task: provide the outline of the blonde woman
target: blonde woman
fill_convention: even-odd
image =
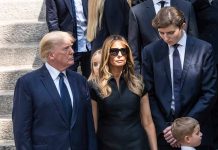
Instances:
[[[116,35],[112,35],[107,38],[104,43],[102,49],[102,55],[101,62],[99,70],[99,80],[89,80],[90,86],[91,96],[94,121],[98,139],[98,148],[101,150],[144,150],[148,149],[148,145],[146,140],[146,132],[150,147],[151,150],[157,150],[156,138],[156,134],[154,124],[151,115],[147,93],[146,89],[144,85],[141,77],[135,75],[134,71],[134,67],[132,55],[130,48],[124,38],[120,36]]]
[[[127,1],[128,0],[89,0],[88,5],[88,18],[87,33],[87,37],[88,41],[92,43],[92,52],[96,51],[96,50],[101,48],[104,41],[109,35],[116,34],[121,35],[127,38],[128,27],[129,17],[129,5]]]

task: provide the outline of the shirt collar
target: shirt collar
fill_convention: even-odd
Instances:
[[[46,61],[45,65],[49,72],[53,80],[55,80],[59,78],[58,75],[59,77],[60,72],[61,71],[59,71],[48,63]],[[61,72],[64,73],[66,76],[66,71]]]
[[[181,38],[177,43],[178,44],[181,46],[185,46],[186,44],[187,35],[185,31],[183,29],[182,33],[183,31],[182,35],[183,34]],[[170,47],[174,47],[169,45],[168,45]]]
[[[188,146],[181,146],[181,150],[197,150],[195,148]]]

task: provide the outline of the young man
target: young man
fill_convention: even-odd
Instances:
[[[51,150],[96,150],[96,143],[94,127],[88,86],[85,78],[78,74],[67,68],[74,63],[72,46],[74,43],[75,39],[68,33],[60,31],[54,31],[45,35],[40,42],[40,53],[41,57],[46,63],[40,68],[19,78],[16,85],[14,96],[13,111],[12,115],[15,144],[17,150],[40,150],[44,149]]]
[[[186,21],[186,27],[184,28],[187,33],[194,36],[197,36],[197,28],[194,10],[191,3],[185,0],[145,0],[145,1],[131,8],[131,9],[129,17],[129,23],[128,40],[133,52],[133,54],[135,65],[135,70],[138,72],[142,71],[141,70],[141,66],[142,62],[141,58],[142,50],[146,45],[150,44],[150,43],[160,39],[160,37],[156,29],[152,27],[152,23],[151,25],[152,20],[161,8],[162,7],[172,6],[177,8],[182,11],[183,11]]]
[[[216,69],[213,54],[212,47],[209,43],[187,35],[184,29],[186,25],[184,14],[180,11],[173,7],[165,7],[160,10],[152,22],[153,27],[157,29],[161,38],[161,39],[148,45],[143,49],[142,60],[142,75],[147,83],[151,108],[152,113],[157,132],[159,149],[164,150],[164,149],[169,150],[174,149],[174,147],[179,147],[179,143],[172,136],[170,123],[176,118],[183,116],[189,116],[198,120],[202,128],[202,132],[204,136],[202,140],[202,145],[198,148],[204,150],[210,149],[212,140],[211,131],[211,108],[214,103],[216,92]]]
[[[173,136],[181,145],[181,150],[195,150],[195,147],[199,146],[201,144],[202,134],[200,130],[200,126],[197,120],[193,118],[189,117],[183,117],[175,119],[171,126],[172,126],[171,131]]]

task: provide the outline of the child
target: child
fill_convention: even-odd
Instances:
[[[89,82],[91,81],[98,82],[99,73],[99,69],[101,61],[101,50],[98,50],[94,52],[91,58],[91,73],[88,79],[89,83],[90,87],[92,83],[93,82]],[[94,124],[95,128],[95,132],[97,132],[97,124],[95,122],[96,122],[98,121],[94,121]],[[94,105],[95,102],[92,101],[92,105]],[[97,113],[97,111],[96,113],[93,109],[93,114]],[[96,119],[93,115],[93,119],[96,120],[97,118]]]
[[[193,118],[189,117],[183,117],[175,119],[173,123],[172,122],[172,126],[171,131],[172,129],[172,134],[177,141],[181,144],[181,150],[195,150],[194,146],[195,147],[199,146],[201,143],[202,134],[200,131],[200,126],[197,120]]]
[[[91,73],[88,80],[96,79],[96,77],[98,77],[99,72],[99,68],[101,60],[101,50],[98,50],[94,52],[91,59]]]

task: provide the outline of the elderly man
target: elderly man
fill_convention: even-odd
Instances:
[[[72,46],[75,40],[69,33],[59,31],[55,31],[47,34],[43,37],[40,43],[40,54],[45,63],[42,67],[30,73],[29,73],[18,79],[16,86],[14,95],[13,114],[12,114],[14,134],[15,144],[17,150],[40,150],[44,149],[49,150],[96,150],[96,143],[89,92],[86,80],[80,75],[68,69],[67,68],[74,63],[73,58],[73,51]]]

